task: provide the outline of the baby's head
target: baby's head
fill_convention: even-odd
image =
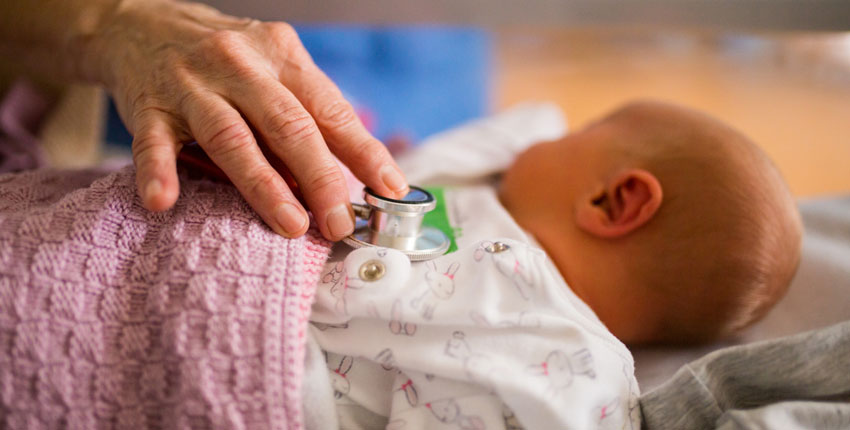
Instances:
[[[690,343],[714,340],[738,331],[761,318],[785,293],[799,262],[802,229],[799,213],[783,179],[765,154],[745,137],[714,118],[683,108],[655,102],[633,103],[563,139],[535,145],[519,156],[504,176],[499,197],[518,222],[538,238],[573,290],[591,307],[614,334],[626,343]]]

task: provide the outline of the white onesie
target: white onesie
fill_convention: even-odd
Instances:
[[[342,427],[409,429],[545,429],[638,428],[640,420],[637,404],[638,391],[631,354],[568,287],[553,264],[500,204],[486,177],[505,168],[515,154],[534,141],[555,138],[565,130],[559,111],[547,105],[526,106],[440,135],[399,163],[413,163],[419,167],[405,169],[412,184],[435,183],[438,179],[466,185],[441,189],[447,217],[454,233],[458,250],[428,262],[411,264],[405,255],[393,249],[367,248],[350,251],[339,245],[325,268],[313,308],[311,334],[324,351]],[[445,162],[446,150],[454,156]]]

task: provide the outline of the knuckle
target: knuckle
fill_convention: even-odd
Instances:
[[[218,30],[211,32],[206,40],[208,49],[217,52],[228,52],[241,45],[244,41],[244,37],[237,31],[226,29]]]
[[[297,32],[293,26],[284,22],[270,22],[268,23],[264,23],[264,28],[272,38],[285,43],[295,41],[301,41],[298,37]]]
[[[134,125],[139,123],[139,120],[149,112],[151,96],[143,91],[133,91],[129,93],[123,94],[123,99],[125,106],[127,106],[132,114],[131,118]]]
[[[151,130],[150,132],[151,123],[157,119],[166,120],[170,119],[171,113],[161,104],[149,97],[143,99],[138,98],[133,101],[137,104],[133,109],[131,117],[132,122],[135,127],[139,127],[138,132],[134,133],[134,137],[150,139]]]
[[[264,23],[264,29],[267,38],[273,42],[290,61],[289,66],[297,68],[311,63],[311,58],[304,47],[294,27],[284,22],[271,22],[269,23]]]
[[[147,87],[155,90],[155,94],[160,97],[173,97],[174,88],[189,89],[199,87],[198,70],[199,64],[196,58],[198,53],[187,54],[174,49],[166,49],[162,51],[162,58],[156,62],[158,67],[163,73],[150,74],[147,78],[148,80],[143,88]]]
[[[337,101],[327,105],[322,108],[317,116],[317,120],[326,127],[333,129],[340,129],[345,128],[357,122],[358,118],[352,106],[348,102],[342,101]]]
[[[132,153],[133,163],[139,168],[146,167],[149,163],[155,159],[155,151],[157,143],[154,137],[148,134],[143,134],[133,140],[132,145]]]
[[[147,175],[152,174],[158,170],[164,168],[168,163],[168,159],[163,157],[163,152],[161,152],[160,142],[154,141],[154,137],[142,137],[141,139],[133,141],[132,157],[133,163],[136,167],[137,171],[142,175]]]
[[[182,113],[187,117],[197,109],[207,111],[203,108],[208,105],[202,96],[198,91],[192,90],[181,92],[178,96],[174,104],[176,107],[177,111]]]
[[[246,194],[253,196],[260,196],[275,188],[278,181],[278,175],[271,169],[259,169],[246,178],[245,182],[246,186]]]
[[[312,192],[322,193],[332,189],[344,187],[344,179],[338,171],[335,166],[328,166],[321,169],[313,174],[306,184],[304,184],[306,189]]]
[[[228,60],[228,69],[220,71],[221,77],[226,80],[230,80],[247,84],[252,84],[262,78],[263,75],[260,68],[250,66],[248,62],[244,61],[240,58],[235,57]]]
[[[247,62],[248,42],[243,34],[237,31],[231,30],[218,30],[209,35],[202,45],[201,57],[206,58],[206,62],[217,67],[224,66],[228,68],[228,73],[248,73],[250,68],[246,67]]]
[[[266,131],[274,138],[286,141],[303,141],[313,136],[318,133],[318,129],[312,117],[303,109],[299,107],[289,107],[274,112],[268,115],[264,122]]]
[[[351,157],[356,164],[364,166],[373,166],[377,168],[386,162],[387,154],[386,150],[383,144],[372,138],[371,138],[350,144],[347,149]]]
[[[248,151],[251,146],[255,144],[253,135],[248,127],[244,123],[232,122],[223,126],[213,129],[209,136],[202,140],[205,144],[204,148],[213,159],[224,160],[231,158],[232,154],[239,154]]]
[[[158,63],[162,65],[172,73],[178,73],[184,71],[186,68],[186,59],[185,54],[176,49],[160,49],[157,53],[161,59]]]

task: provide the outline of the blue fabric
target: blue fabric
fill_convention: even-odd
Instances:
[[[477,28],[436,26],[418,27],[392,27],[380,28],[333,25],[311,26],[295,26],[303,42],[317,64],[342,90],[348,99],[360,109],[370,112],[373,119],[372,130],[377,138],[384,140],[396,133],[416,141],[424,137],[486,114],[490,105],[489,92],[491,84],[491,38],[487,32]],[[129,142],[131,138],[122,125],[113,107],[110,111],[106,134],[107,142]]]

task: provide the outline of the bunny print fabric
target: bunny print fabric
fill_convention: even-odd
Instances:
[[[492,177],[509,165],[516,155],[534,142],[557,138],[567,130],[561,110],[551,105],[528,104],[438,135],[398,159],[409,181],[421,185],[453,184],[444,191],[444,202],[459,250],[428,262],[411,264],[405,256],[395,250],[370,248],[351,251],[340,244],[334,249],[317,288],[310,334],[323,350],[334,395],[314,407],[324,411],[336,408],[340,428],[437,429],[639,429],[638,391],[631,354],[568,287],[553,264],[499,203]]]
[[[427,262],[412,263],[401,253],[393,249],[365,248],[349,251],[337,248],[321,277],[312,314],[312,334],[325,353],[336,406],[343,424],[347,413],[371,418],[360,427],[385,426],[392,429],[508,429],[595,428],[630,429],[639,427],[638,390],[633,375],[633,362],[629,351],[605,329],[589,308],[572,293],[543,251],[535,247],[504,211],[488,186],[446,190],[446,201],[453,207],[452,225],[458,227],[458,251]],[[508,236],[480,239],[488,229],[464,220],[464,214],[483,209],[503,223],[495,228]],[[342,427],[357,427],[356,421]]]

